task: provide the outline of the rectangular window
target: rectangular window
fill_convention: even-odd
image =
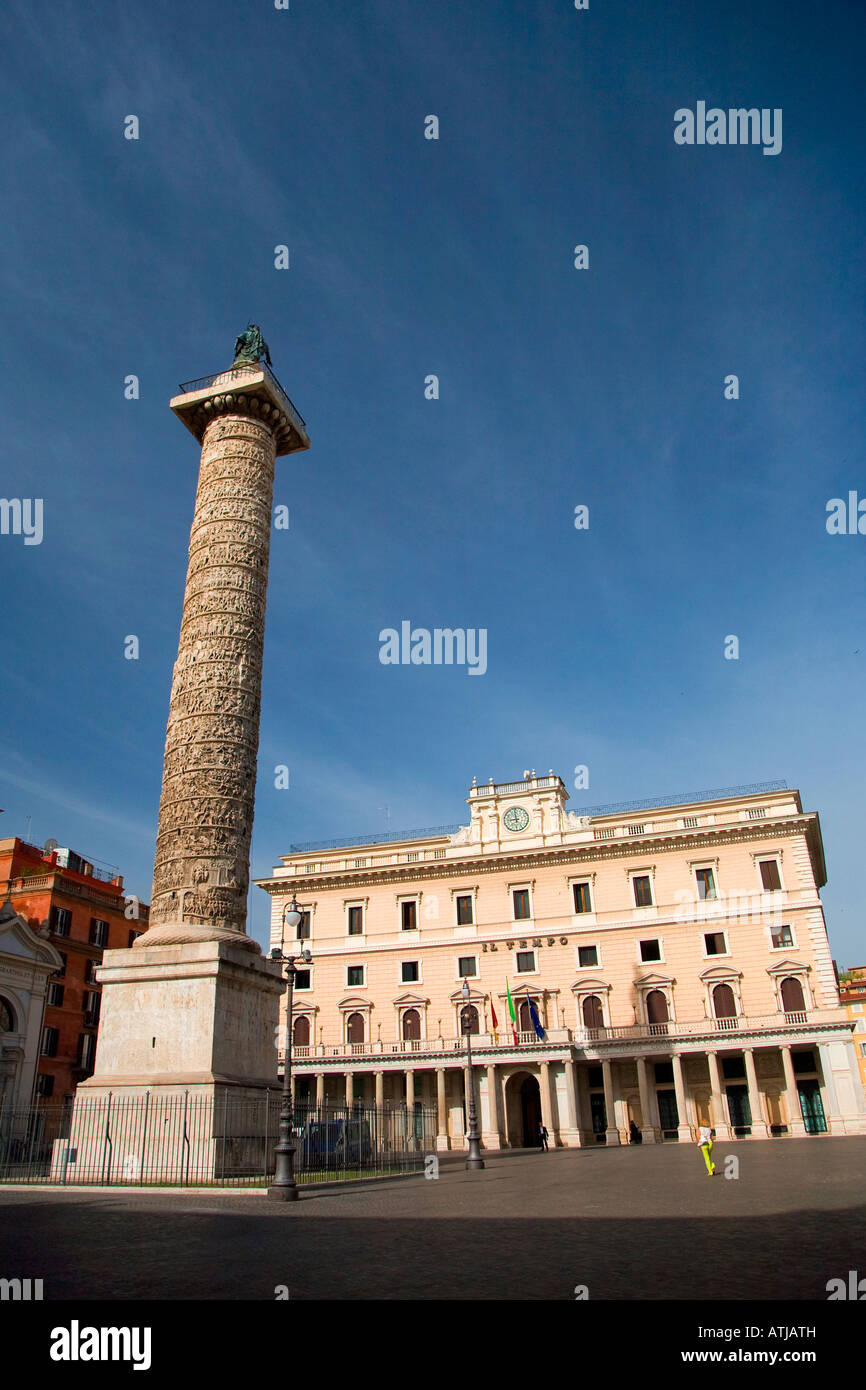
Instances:
[[[589,946],[582,946],[578,948],[579,963],[580,967],[598,966],[598,948],[594,945]]]
[[[83,1034],[79,1036],[79,1064],[84,1070],[92,1071],[95,1055],[96,1039],[94,1034]]]
[[[85,1026],[92,1027],[97,1027],[99,1018],[101,996],[98,992],[84,991],[82,1001],[82,1006],[85,1018]]]
[[[363,908],[360,906],[350,906],[347,911],[348,935],[358,935],[363,934]]]
[[[411,863],[413,862],[417,862],[419,858],[418,852],[411,852],[407,854],[407,862]]]
[[[433,859],[445,859],[445,849],[435,849],[433,852]]]
[[[297,927],[297,939],[300,940],[310,939],[311,917],[310,911],[301,911],[301,917]]]
[[[57,1051],[59,1040],[59,1030],[52,1027],[45,1027],[43,1031],[41,1049],[41,1055],[48,1057],[56,1057]]]
[[[649,875],[637,875],[632,878],[635,903],[636,907],[645,907],[653,905],[651,883]]]
[[[303,970],[296,970],[295,975],[295,979],[294,990],[309,990],[311,987],[311,972],[308,968]]]
[[[364,965],[347,966],[347,986],[352,987],[364,987]]]
[[[67,969],[67,961],[68,959],[66,954],[62,952],[59,953],[61,959],[62,965],[59,974],[65,976]]]
[[[726,954],[727,948],[725,934],[721,932],[716,933],[707,933],[704,935],[705,947],[705,954],[709,956],[721,954]]]
[[[477,960],[475,956],[465,956],[458,959],[458,976],[462,978],[477,976]]]
[[[90,944],[103,948],[107,947],[108,939],[109,925],[107,921],[101,919],[91,918],[89,940]]]
[[[748,818],[753,819],[760,819],[765,817],[766,813],[765,808],[750,808],[748,811]]]
[[[57,935],[63,937],[68,937],[70,933],[71,923],[71,910],[52,906],[50,913],[50,928]]]
[[[367,857],[361,857],[354,860],[354,869],[360,869],[367,867]]]
[[[93,958],[85,958],[84,977],[85,983],[96,983],[96,977],[95,973],[97,968],[100,963]]]
[[[777,891],[781,890],[781,882],[778,864],[775,859],[760,861],[760,871],[763,888],[767,891]]]
[[[55,1079],[53,1075],[40,1075],[37,1076],[36,1095],[42,1098],[47,1098],[53,1096]]]
[[[419,963],[416,961],[405,961],[401,963],[401,979],[402,983],[411,983],[419,981]]]
[[[683,828],[697,828],[699,824],[699,818],[696,816],[687,816],[683,818]]]
[[[628,825],[628,833],[631,837],[645,834],[645,824],[641,823]]]
[[[402,930],[413,930],[417,929],[417,904],[414,900],[401,902],[401,912]]]
[[[513,890],[514,920],[524,920],[530,918],[530,897],[528,889]]]
[[[590,893],[590,884],[587,882],[573,884],[574,909],[575,913],[590,913],[592,909]]]
[[[461,895],[456,898],[456,903],[457,925],[469,925],[473,923],[473,901],[471,895]]]
[[[657,939],[646,939],[639,942],[641,961],[645,962],[658,961],[662,959],[660,941]]]
[[[62,1007],[64,998],[64,985],[56,983],[50,983],[48,991],[48,997],[47,1001],[50,1006],[57,1007]]]
[[[133,930],[129,932],[128,939],[128,948],[132,948],[135,941],[140,934],[139,932]]]
[[[517,973],[533,972],[535,969],[535,951],[519,951],[516,958],[517,962]]]
[[[699,900],[713,900],[717,898],[716,889],[714,879],[714,874],[712,868],[701,868],[696,870],[696,875],[698,894]]]
[[[782,925],[772,930],[771,935],[773,948],[793,947],[793,939],[791,929],[789,925]]]

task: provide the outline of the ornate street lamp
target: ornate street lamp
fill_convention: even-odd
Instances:
[[[485,1164],[480,1152],[474,1081],[471,1048],[471,1017],[467,1006],[470,1000],[470,992],[468,981],[464,978],[461,994],[463,1005],[461,1012],[461,1019],[467,1038],[468,1059],[467,1068],[468,1103],[468,1118],[469,1126],[468,1137],[469,1145],[466,1169],[483,1169]]]
[[[300,959],[306,966],[311,960],[311,953],[306,947],[297,955],[284,955],[280,947],[271,950],[271,959],[285,964],[287,985],[286,1024],[286,1040],[282,1094],[279,1125],[279,1140],[275,1149],[276,1161],[274,1182],[268,1187],[268,1196],[274,1200],[289,1201],[297,1200],[299,1196],[294,1174],[295,1145],[293,1135],[293,1112],[291,1086],[291,1057],[292,1035],[293,994],[296,971],[295,961]],[[285,939],[287,927],[291,939],[296,939],[298,927],[303,915],[293,894],[293,901],[285,910],[283,918]]]

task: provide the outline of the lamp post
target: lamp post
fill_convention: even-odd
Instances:
[[[468,1156],[465,1165],[467,1169],[483,1169],[485,1164],[480,1152],[471,1046],[470,1018],[467,1007],[470,999],[470,992],[468,981],[464,978],[461,994],[462,1002],[461,1017],[467,1038],[467,1047],[468,1053],[467,1068],[469,1140]]]
[[[279,1140],[275,1149],[276,1161],[274,1182],[268,1187],[268,1196],[274,1200],[289,1201],[297,1200],[299,1196],[294,1174],[293,1109],[291,1087],[291,1063],[293,992],[296,972],[295,961],[299,959],[305,964],[311,962],[311,952],[305,948],[297,955],[284,955],[281,948],[273,948],[270,959],[285,963],[287,986],[285,1057],[279,1127]],[[285,941],[285,928],[289,927],[292,938],[296,937],[297,929],[303,917],[294,895],[292,902],[285,910],[283,920]]]

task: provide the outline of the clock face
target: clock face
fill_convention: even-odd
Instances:
[[[517,832],[524,830],[529,825],[529,815],[524,808],[515,806],[508,809],[505,814],[503,819],[505,827],[510,831]]]

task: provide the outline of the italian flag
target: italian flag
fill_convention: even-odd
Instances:
[[[510,991],[510,987],[506,979],[507,1004],[512,1026],[512,1030],[515,1046],[518,1042],[517,1029],[517,1018],[514,1003]]]

